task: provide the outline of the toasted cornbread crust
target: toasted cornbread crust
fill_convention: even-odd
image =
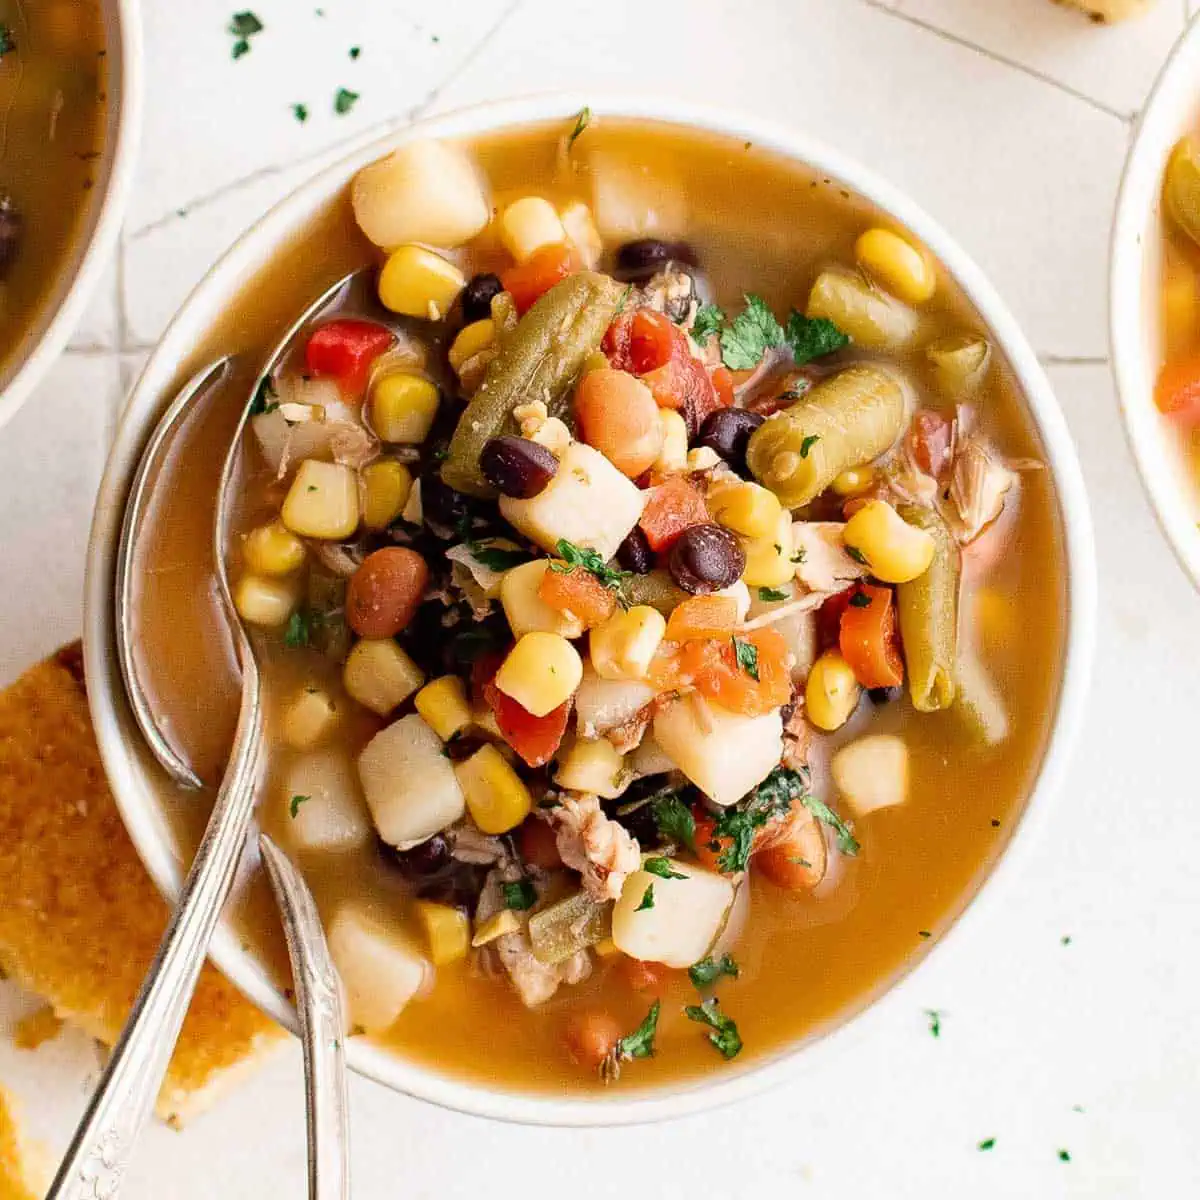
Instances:
[[[35,1194],[24,1180],[25,1170],[18,1131],[4,1092],[0,1089],[0,1200],[36,1200]]]
[[[31,669],[0,695],[0,966],[22,986],[44,998],[59,1016],[110,1046],[115,1042],[166,926],[167,909],[136,854],[105,780],[87,710],[78,642]],[[282,1030],[245,1000],[210,964],[204,968],[159,1100],[159,1114],[178,1124],[196,1111],[224,1081],[282,1038]]]

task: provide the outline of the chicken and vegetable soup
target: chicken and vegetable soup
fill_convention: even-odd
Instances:
[[[414,141],[361,171],[324,228],[357,222],[323,280],[367,266],[314,315],[255,391],[246,439],[238,526],[227,553],[235,604],[252,631],[268,697],[270,758],[260,821],[301,863],[318,899],[357,1034],[383,1039],[411,1058],[508,1086],[626,1088],[727,1068],[846,1017],[917,959],[958,912],[1001,849],[1035,777],[1058,682],[1064,596],[1058,510],[1030,423],[978,320],[923,247],[834,184],[743,143],[583,115],[573,128],[537,127],[460,144]],[[293,320],[322,293],[289,296]],[[291,252],[310,257],[315,231]]]

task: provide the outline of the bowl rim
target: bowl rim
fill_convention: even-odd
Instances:
[[[46,300],[53,309],[32,346],[0,393],[0,430],[14,416],[59,357],[76,328],[100,278],[111,259],[131,191],[140,135],[143,98],[143,40],[139,0],[102,0],[102,14],[105,25],[108,111],[106,129],[105,177],[101,197],[90,218],[90,229],[80,232],[81,247],[72,253],[74,261],[65,289],[56,301],[53,295]]]
[[[1095,639],[1096,573],[1090,513],[1083,478],[1066,422],[1033,350],[982,272],[933,219],[891,185],[842,154],[801,132],[764,120],[664,97],[556,93],[494,101],[420,121],[360,148],[327,168],[286,198],[239,239],[185,301],[160,341],[129,401],[101,486],[89,547],[85,593],[84,649],[91,711],[106,772],[138,851],[164,896],[175,899],[182,871],[169,846],[155,834],[157,822],[137,753],[122,740],[131,734],[112,653],[111,578],[123,498],[138,450],[189,345],[242,279],[284,242],[298,219],[338,190],[356,169],[414,136],[451,137],[548,120],[567,120],[586,105],[597,115],[675,123],[754,143],[841,181],[918,235],[963,289],[1010,362],[1042,441],[1055,483],[1063,533],[1067,591],[1061,685],[1040,768],[1009,841],[951,925],[925,954],[830,1030],[780,1049],[739,1069],[656,1089],[600,1098],[506,1091],[436,1072],[360,1040],[348,1044],[350,1067],[396,1090],[463,1113],[528,1124],[571,1126],[623,1125],[685,1115],[735,1101],[783,1080],[880,1024],[881,1014],[911,992],[933,954],[967,923],[976,924],[1002,891],[1002,881],[1015,879],[1048,813],[1049,799],[1062,782],[1085,709]],[[263,970],[223,922],[214,940],[212,957],[238,987],[266,1012],[295,1031],[295,1014]]]
[[[1196,500],[1188,494],[1179,452],[1154,402],[1152,388],[1158,365],[1158,347],[1150,335],[1146,291],[1147,220],[1159,213],[1163,174],[1171,149],[1200,108],[1200,91],[1194,81],[1200,73],[1200,17],[1198,13],[1180,36],[1152,88],[1133,133],[1117,197],[1110,241],[1109,309],[1110,356],[1126,438],[1156,518],[1177,559],[1195,586],[1200,590],[1200,527],[1197,523]]]

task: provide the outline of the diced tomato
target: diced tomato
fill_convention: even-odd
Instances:
[[[361,392],[366,382],[371,363],[391,347],[395,340],[394,333],[376,322],[354,319],[337,319],[320,326],[310,337],[305,350],[306,371],[311,375],[333,377],[344,391],[351,394]]]
[[[935,478],[939,478],[949,462],[953,435],[953,425],[944,415],[923,408],[914,417],[909,435],[915,460],[920,469]]]
[[[659,693],[677,692],[693,689],[699,676],[720,663],[720,643],[712,638],[681,643],[663,641],[651,662],[646,677],[648,683]]]
[[[696,679],[696,688],[700,693],[729,711],[751,716],[764,714],[789,702],[792,688],[788,666],[789,652],[785,641],[777,631],[768,628],[754,631],[739,640],[750,643],[755,648],[757,678],[738,660],[732,639],[716,643],[720,648],[718,660],[699,673]]]
[[[861,584],[852,592],[840,616],[839,650],[864,688],[895,687],[903,683],[904,669],[900,652],[893,592],[890,588]]]
[[[695,807],[692,812],[695,819],[695,856],[701,864],[716,872],[722,870],[719,861],[723,853],[730,848],[731,838],[714,836],[714,817]],[[778,839],[783,822],[775,820],[754,830],[751,852],[752,856],[767,848]]]
[[[1200,424],[1200,357],[1167,364],[1160,373],[1155,388],[1155,398],[1159,410],[1182,424],[1189,425]]]
[[[734,388],[732,371],[723,366],[719,366],[711,371],[710,376],[717,398],[718,404],[723,407],[731,407],[734,402]]]
[[[649,491],[639,524],[652,550],[657,553],[668,549],[684,530],[694,525],[708,523],[711,519],[701,493],[683,476],[673,476]]]
[[[616,598],[613,591],[605,586],[591,573],[580,568],[567,572],[546,570],[539,585],[537,597],[556,611],[572,613],[589,629],[601,624],[611,616],[616,606]]]
[[[573,701],[569,700],[542,717],[534,716],[515,700],[504,693],[492,682],[488,682],[483,689],[485,699],[494,714],[502,734],[509,745],[530,767],[541,767],[553,757],[562,741]]]
[[[611,324],[602,343],[602,348],[614,368],[642,375],[666,364],[672,356],[677,331],[670,321],[662,314],[650,309],[638,309],[622,313]]]
[[[816,612],[816,630],[819,649],[822,651],[839,644],[841,624],[841,618],[855,589],[851,586],[844,591],[829,597]]]
[[[676,642],[731,637],[736,619],[736,602],[732,597],[712,595],[697,595],[683,601],[670,614],[665,635],[666,639]]]
[[[581,269],[582,264],[572,247],[564,243],[542,247],[534,252],[528,259],[501,272],[501,281],[505,291],[510,293],[518,314],[523,314],[547,291],[562,280]]]

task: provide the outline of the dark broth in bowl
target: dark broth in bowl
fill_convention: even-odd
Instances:
[[[177,455],[143,582],[143,658],[180,738],[215,778],[231,728],[236,694],[214,610],[209,534],[218,464],[264,354],[322,290],[350,269],[381,263],[380,297],[355,293],[315,320],[257,399],[230,575],[264,670],[270,755],[260,820],[300,861],[318,899],[360,1031],[433,1068],[511,1088],[647,1087],[724,1069],[818,1033],[860,1008],[923,954],[967,902],[1004,846],[1036,776],[1059,686],[1065,589],[1058,509],[1031,420],[976,316],[923,249],[836,185],[755,147],[679,128],[602,119],[580,133],[540,126],[412,152],[355,184],[358,216],[390,253],[360,235],[348,193],[249,287],[195,357],[240,352],[223,410]],[[464,454],[465,406],[505,388],[502,366],[572,288],[590,289],[541,352],[541,363],[578,349],[582,360],[523,400],[550,403],[504,419]],[[257,883],[238,916],[246,941],[281,965],[278,933]],[[893,406],[882,433],[859,429],[847,446],[825,418],[850,388],[850,409]],[[206,814],[193,796],[166,797],[182,845],[194,844]],[[604,493],[547,511],[561,472]],[[756,416],[748,445],[721,428],[731,400]],[[466,232],[421,226],[423,188]],[[389,175],[404,178],[405,212],[388,205]]]

